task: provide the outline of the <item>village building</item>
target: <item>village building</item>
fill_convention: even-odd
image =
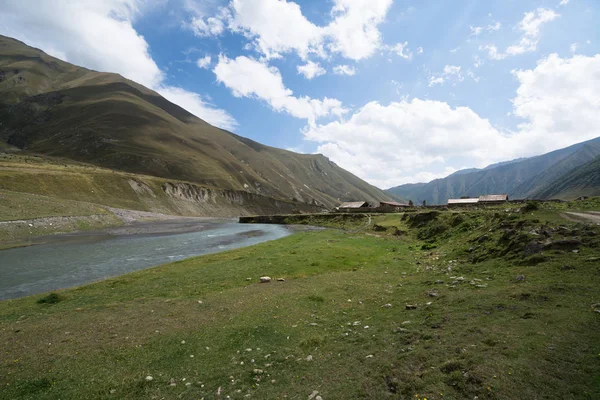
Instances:
[[[504,203],[509,201],[509,197],[508,194],[502,194],[500,195],[488,195],[480,196],[479,198],[479,202],[483,204],[499,204]]]
[[[337,210],[341,212],[359,212],[369,210],[371,209],[371,205],[368,202],[364,201],[357,201],[355,202],[345,202],[341,204],[341,205],[337,207]]]
[[[404,208],[410,207],[411,206],[407,203],[389,202],[380,202],[378,209],[381,211],[397,212]]]
[[[448,199],[448,206],[459,206],[476,205],[479,203],[480,199],[478,198],[463,198],[459,199]]]

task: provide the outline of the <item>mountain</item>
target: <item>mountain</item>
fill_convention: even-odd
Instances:
[[[598,138],[539,156],[515,160],[505,163],[500,163],[484,169],[465,173],[455,173],[445,178],[435,180],[426,184],[404,185],[388,189],[389,194],[400,194],[404,197],[412,200],[417,204],[425,200],[430,204],[445,204],[449,198],[459,198],[464,196],[475,197],[485,194],[494,194],[507,193],[513,198],[526,198],[535,197],[545,187],[551,184],[567,172],[592,160],[600,155],[600,138]]]
[[[600,157],[596,157],[595,159],[580,166],[574,168],[557,179],[550,184],[535,192],[533,192],[532,197],[537,198],[558,198],[570,200],[582,196],[596,196],[600,194]]]
[[[299,154],[263,145],[210,125],[162,97],[157,93],[117,74],[97,72],[67,63],[11,38],[0,36],[0,143],[15,146],[28,152],[63,158],[123,171],[191,182],[205,187],[249,192],[277,199],[295,199],[301,202],[334,206],[341,201],[358,200],[372,201],[391,200],[391,196],[339,167],[322,155]]]

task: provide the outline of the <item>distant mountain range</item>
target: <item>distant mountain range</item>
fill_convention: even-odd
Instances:
[[[0,150],[12,146],[29,152],[59,157],[123,171],[191,182],[205,187],[250,192],[270,197],[332,207],[343,201],[360,200],[370,201],[393,200],[391,195],[371,185],[338,166],[322,155],[299,154],[263,145],[210,125],[151,90],[116,74],[93,71],[64,62],[11,38],[0,36]]]
[[[425,200],[429,204],[445,204],[449,198],[476,197],[486,194],[509,194],[511,198],[519,199],[530,198],[544,199],[555,198],[571,199],[584,195],[600,195],[600,138],[598,138],[539,156],[495,164],[482,169],[471,169],[459,171],[443,179],[437,179],[428,183],[407,184],[388,189],[387,192],[394,196],[412,200],[416,205]]]

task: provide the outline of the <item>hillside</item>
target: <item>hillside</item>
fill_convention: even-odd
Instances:
[[[582,196],[592,196],[597,195],[600,191],[600,157],[596,157],[595,159],[585,164],[571,170],[547,186],[532,194],[532,196],[538,198],[552,198],[573,199]]]
[[[581,143],[543,155],[494,165],[484,169],[466,173],[456,173],[442,179],[438,179],[426,184],[403,185],[388,189],[389,194],[400,195],[417,203],[426,200],[428,204],[445,204],[449,198],[459,198],[464,196],[477,197],[484,194],[501,193],[507,193],[513,198],[522,198],[537,197],[536,193],[569,171],[590,161],[600,155],[600,137],[587,142]]]
[[[64,158],[121,171],[192,182],[204,187],[225,190],[243,191],[276,199],[293,200],[332,207],[341,201],[358,199],[370,201],[391,200],[389,195],[339,167],[322,155],[299,154],[266,146],[212,126],[148,89],[119,75],[93,71],[64,62],[13,39],[0,36],[0,141],[28,152]]]

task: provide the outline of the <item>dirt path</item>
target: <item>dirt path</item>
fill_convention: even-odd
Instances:
[[[583,213],[575,212],[567,212],[562,214],[563,217],[569,220],[577,222],[581,222],[583,220],[586,222],[591,222],[600,225],[600,212],[592,211]]]

